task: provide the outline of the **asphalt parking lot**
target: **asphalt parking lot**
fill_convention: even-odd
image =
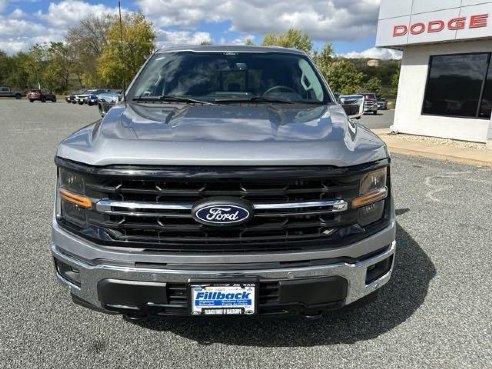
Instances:
[[[398,252],[395,272],[392,280],[381,292],[377,301],[366,307],[331,315],[312,323],[298,319],[269,320],[259,319],[250,320],[230,319],[220,320],[154,319],[133,323],[116,316],[107,316],[73,305],[66,290],[55,282],[49,248],[51,215],[56,171],[53,162],[57,142],[75,129],[98,119],[97,108],[63,103],[30,103],[24,100],[0,100],[0,368],[7,368],[147,368],[151,367],[186,368],[194,367],[241,368],[492,368],[492,236],[492,170],[394,155],[393,176],[398,226]]]
[[[377,115],[367,114],[363,115],[358,122],[360,122],[372,129],[389,128],[394,122],[394,118],[395,110],[379,110]]]

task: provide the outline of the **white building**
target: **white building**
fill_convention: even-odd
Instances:
[[[394,131],[405,133],[448,138],[486,143],[492,139],[491,113],[492,107],[492,0],[382,0],[379,18],[376,46],[403,50],[402,66],[395,114]]]

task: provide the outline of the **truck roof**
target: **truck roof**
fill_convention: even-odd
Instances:
[[[176,52],[181,51],[204,52],[231,52],[254,53],[269,53],[273,52],[293,54],[300,55],[306,55],[303,51],[297,49],[280,47],[278,46],[256,46],[234,45],[229,45],[227,46],[221,45],[173,45],[160,48],[157,52]]]

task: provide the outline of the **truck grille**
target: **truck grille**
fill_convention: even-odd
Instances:
[[[366,230],[358,225],[358,210],[349,208],[350,200],[358,196],[360,173],[336,173],[328,178],[321,170],[312,170],[307,178],[299,179],[294,175],[307,175],[299,168],[292,168],[286,172],[270,171],[252,167],[249,172],[231,170],[230,175],[224,175],[228,171],[222,167],[220,176],[213,168],[202,169],[199,175],[191,175],[179,178],[170,170],[156,177],[140,176],[137,170],[131,170],[132,175],[98,175],[84,174],[85,194],[96,200],[96,207],[86,212],[86,225],[82,233],[87,237],[97,238],[111,245],[181,252],[269,251],[302,250],[309,247],[339,246],[343,237],[365,234]],[[254,218],[244,224],[230,227],[216,227],[199,223],[192,218],[191,209],[196,202],[218,196],[244,199],[255,207]],[[64,224],[73,228],[75,224]]]

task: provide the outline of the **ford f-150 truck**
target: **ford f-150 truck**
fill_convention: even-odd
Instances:
[[[9,87],[0,87],[0,97],[14,97],[17,99],[21,99],[23,94],[19,91],[14,91]]]
[[[125,99],[111,108],[100,121],[83,128],[60,143],[55,158],[58,174],[51,247],[57,279],[70,290],[74,302],[103,312],[123,314],[131,319],[153,315],[208,316],[227,315],[268,315],[295,314],[312,317],[373,296],[390,278],[394,264],[395,244],[395,219],[391,188],[390,158],[384,143],[368,129],[351,121],[341,105],[336,102],[325,80],[304,52],[289,49],[236,46],[192,46],[161,49],[151,56],[126,91]]]

